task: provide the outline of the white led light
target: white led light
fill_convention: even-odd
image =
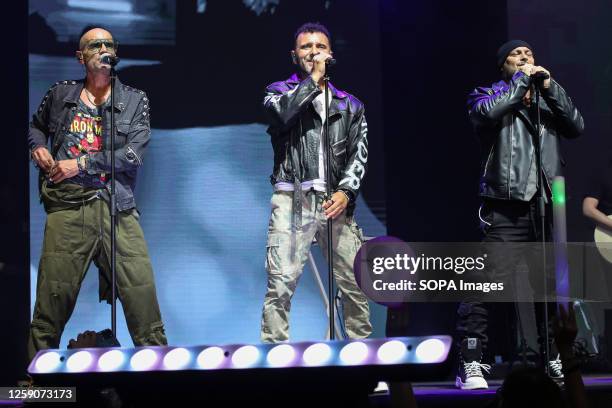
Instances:
[[[378,359],[384,363],[389,364],[397,363],[403,360],[407,352],[407,349],[405,344],[397,340],[392,340],[385,343],[378,348],[377,355]]]
[[[282,344],[277,346],[276,346],[269,351],[267,355],[267,362],[272,366],[279,367],[286,366],[294,360],[296,354],[295,349],[291,346],[287,344]]]
[[[187,349],[183,348],[175,348],[166,354],[163,361],[165,368],[171,370],[175,370],[183,368],[188,365],[191,359],[191,353]]]
[[[368,355],[368,348],[366,344],[362,342],[351,342],[342,348],[340,355],[340,359],[344,364],[353,365],[362,363],[366,359]]]
[[[332,354],[332,350],[327,344],[323,343],[315,343],[310,346],[304,351],[303,356],[303,360],[306,365],[312,366],[316,366],[323,365],[330,360]]]
[[[445,352],[445,346],[443,342],[438,339],[433,338],[425,340],[418,345],[415,352],[418,362],[423,363],[430,363],[441,362]]]
[[[101,356],[98,361],[98,367],[103,371],[115,371],[124,364],[126,358],[123,352],[119,350],[110,350]]]
[[[246,368],[251,366],[255,364],[258,360],[260,356],[260,351],[256,347],[251,345],[241,347],[234,352],[232,356],[232,362],[235,367],[242,368]]]
[[[58,368],[61,362],[60,358],[61,358],[60,354],[56,352],[47,352],[39,357],[36,361],[35,366],[37,370],[42,373],[48,373],[53,371]]]
[[[147,370],[151,368],[157,362],[158,358],[157,353],[150,349],[144,349],[135,353],[132,357],[130,363],[132,369],[140,371]]]
[[[206,369],[210,369],[218,367],[222,363],[225,358],[224,352],[221,348],[217,347],[210,347],[205,349],[198,355],[197,359],[197,363],[200,368]]]
[[[91,353],[87,351],[79,351],[69,357],[67,361],[67,369],[72,372],[81,372],[86,370],[91,364],[93,360],[93,357]]]

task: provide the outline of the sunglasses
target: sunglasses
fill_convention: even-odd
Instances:
[[[96,53],[100,51],[103,45],[109,52],[116,52],[118,47],[118,42],[113,40],[107,39],[97,39],[91,41],[86,44],[85,48],[90,51]]]

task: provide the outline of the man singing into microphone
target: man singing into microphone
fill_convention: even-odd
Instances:
[[[497,66],[501,73],[503,80],[488,87],[478,87],[468,96],[469,116],[481,144],[482,162],[480,192],[483,202],[479,213],[484,234],[483,242],[519,242],[540,241],[543,234],[550,240],[551,220],[551,184],[554,177],[562,175],[560,137],[577,138],[583,131],[583,119],[564,89],[552,78],[548,70],[540,66],[536,66],[532,47],[524,41],[512,40],[502,45],[497,52]],[[460,343],[461,364],[456,384],[463,389],[488,388],[481,369],[488,370],[489,366],[481,363],[482,353],[487,341],[488,310],[482,302],[465,300],[459,307],[457,329]],[[495,276],[506,278],[513,275],[519,261],[511,252],[490,257],[488,265]],[[537,168],[534,140],[541,140],[543,188],[540,193],[544,196],[547,226],[544,232],[538,220],[539,175]],[[541,97],[539,105],[542,125],[540,137],[536,137],[537,113],[535,95],[536,87],[540,91]],[[558,360],[550,360],[550,373],[556,377],[562,377],[561,364]],[[535,258],[529,264],[530,271],[542,268],[541,260]],[[545,329],[542,324],[538,325],[540,340],[545,337]],[[544,313],[539,303],[540,310],[537,317],[542,317]]]
[[[35,308],[31,325],[29,345],[30,359],[40,349],[59,348],[62,333],[73,311],[81,283],[93,259],[100,274],[100,300],[111,301],[109,182],[111,154],[115,155],[116,164],[117,230],[117,278],[118,296],[123,306],[128,328],[134,344],[138,346],[167,344],[157,298],[153,273],[134,198],[135,182],[150,136],[149,100],[145,93],[116,81],[114,107],[110,106],[110,64],[117,53],[117,42],[109,32],[101,28],[91,28],[83,32],[76,55],[78,63],[84,66],[86,75],[84,80],[58,82],[50,88],[32,118],[28,138],[32,159],[40,171],[40,196],[47,215],[42,253],[38,272]],[[110,109],[115,109],[117,135],[115,152],[110,151]]]
[[[363,104],[353,96],[330,85],[329,112],[329,134],[332,151],[331,164],[332,196],[326,200],[325,153],[322,134],[326,119],[325,112],[324,75],[332,57],[329,31],[320,23],[306,23],[297,30],[291,55],[293,62],[301,71],[284,81],[276,82],[267,87],[264,105],[270,125],[268,131],[274,151],[274,166],[271,181],[274,187],[271,203],[272,209],[268,230],[266,265],[268,280],[262,315],[261,340],[265,342],[279,342],[289,339],[289,316],[291,301],[314,237],[327,257],[327,219],[332,218],[333,275],[342,294],[345,327],[349,338],[364,338],[371,334],[368,301],[357,285],[353,271],[353,261],[362,241],[362,234],[353,218],[355,203],[365,173],[367,160],[367,127]]]

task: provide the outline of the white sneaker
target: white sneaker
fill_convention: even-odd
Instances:
[[[492,366],[485,364],[481,364],[483,354],[481,341],[476,338],[466,338],[462,340],[460,348],[460,365],[456,379],[456,387],[464,390],[483,389],[487,389],[488,385],[483,375],[482,370],[488,373]]]
[[[564,377],[562,370],[562,364],[560,359],[560,355],[557,355],[557,359],[549,361],[549,376],[554,380],[562,380]]]
[[[380,380],[377,384],[377,385],[373,392],[376,393],[384,393],[389,391],[389,387],[387,382],[381,381]]]
[[[478,361],[473,361],[468,363],[462,362],[459,373],[456,377],[456,387],[463,390],[486,389],[488,388],[488,384],[484,378],[482,371],[483,370],[488,374],[492,366],[486,364],[482,364]]]

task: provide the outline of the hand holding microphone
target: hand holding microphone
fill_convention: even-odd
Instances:
[[[525,64],[518,67],[521,71],[528,75],[535,81],[542,84],[544,88],[548,88],[550,85],[550,72],[544,68],[540,66],[536,66],[529,64]]]
[[[532,70],[530,75],[533,80],[539,85],[541,84],[542,88],[546,89],[550,87],[550,72],[544,68],[540,66],[534,66]]]
[[[312,57],[313,67],[311,75],[316,82],[320,82],[320,79],[324,77],[327,67],[335,64],[336,60],[327,52],[322,51]]]

